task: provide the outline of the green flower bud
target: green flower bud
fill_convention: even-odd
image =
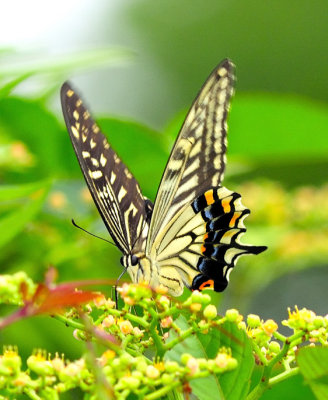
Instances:
[[[20,370],[22,362],[20,357],[18,354],[16,349],[11,347],[9,347],[4,350],[4,354],[0,357],[0,375],[2,374],[6,376],[14,376],[20,373]]]
[[[51,362],[46,359],[45,356],[44,352],[38,352],[34,355],[31,355],[27,360],[27,365],[30,370],[41,376],[51,375],[54,374],[54,369]]]
[[[217,315],[217,310],[215,306],[211,304],[210,304],[206,306],[203,312],[203,314],[205,318],[210,320],[214,319]]]
[[[276,354],[280,352],[280,347],[279,343],[275,341],[271,341],[269,344],[269,349],[272,353]]]
[[[173,361],[167,361],[165,364],[165,368],[167,372],[172,373],[177,372],[179,369],[179,364],[177,362]]]
[[[202,296],[203,296],[202,300],[202,304],[206,305],[210,303],[211,301],[211,296],[205,293],[203,293]]]
[[[320,329],[318,328],[324,327],[326,326],[326,322],[324,318],[320,316],[316,316],[313,322],[313,323],[315,327],[315,329]]]
[[[185,365],[187,364],[189,359],[193,357],[190,354],[186,353],[185,353],[181,355],[181,363]]]
[[[126,353],[123,354],[119,357],[120,361],[120,365],[124,367],[127,366],[131,365],[133,363],[134,359],[130,354]]]
[[[167,373],[164,373],[161,378],[163,385],[170,385],[175,379],[175,377],[174,376]]]
[[[261,322],[260,317],[257,315],[253,314],[249,314],[247,317],[247,325],[251,328],[256,328],[260,326]]]
[[[193,303],[202,303],[203,299],[203,294],[197,290],[193,291],[195,292],[192,292],[191,297],[190,295],[192,302]]]
[[[137,370],[135,370],[132,372],[132,376],[140,380],[141,381],[143,379],[144,375],[143,373]]]
[[[136,362],[136,370],[142,372],[140,373],[145,373],[146,370],[148,365],[146,361],[143,357],[137,357]]]
[[[238,311],[239,310],[234,309],[230,309],[226,311],[226,319],[231,322],[235,322],[240,319],[240,315]]]
[[[131,376],[128,376],[121,378],[120,381],[123,387],[127,388],[131,390],[133,390],[137,389],[140,385],[140,381],[138,378]]]

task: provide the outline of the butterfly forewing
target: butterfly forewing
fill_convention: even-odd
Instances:
[[[234,66],[231,61],[225,60],[217,66],[203,86],[192,106],[186,118],[173,148],[159,187],[154,208],[147,244],[149,252],[157,237],[172,218],[184,205],[190,202],[210,187],[219,185],[222,180],[225,166],[226,138],[227,129],[226,124],[229,102],[233,92],[234,74]]]
[[[81,99],[67,82],[62,87],[61,98],[64,117],[77,157],[87,184],[104,222],[111,236],[123,253],[128,254],[138,238],[147,220],[146,202],[141,193],[138,183],[111,147],[107,140],[91,117]]]

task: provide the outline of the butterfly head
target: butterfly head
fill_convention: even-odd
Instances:
[[[136,255],[132,254],[126,254],[128,255],[123,255],[120,260],[121,265],[125,268],[127,269],[132,266],[136,266],[138,264],[139,260],[139,259]]]

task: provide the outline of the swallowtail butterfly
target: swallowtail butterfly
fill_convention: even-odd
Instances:
[[[226,58],[217,66],[206,81],[195,100],[183,124],[164,171],[154,204],[142,195],[139,184],[112,148],[78,95],[67,82],[63,84],[61,92],[63,113],[73,146],[85,179],[98,210],[113,240],[122,253],[121,263],[127,270],[133,282],[148,282],[153,289],[160,285],[167,287],[170,294],[177,296],[181,294],[185,285],[192,290],[210,288],[221,292],[227,286],[230,273],[240,255],[261,253],[267,247],[241,244],[239,239],[246,230],[243,221],[250,211],[242,205],[240,195],[221,186],[226,159],[227,116],[234,83],[234,64]]]

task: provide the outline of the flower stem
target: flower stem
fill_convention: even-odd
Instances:
[[[269,385],[271,386],[276,384],[290,377],[298,374],[299,372],[299,367],[296,367],[285,371],[280,374],[277,375],[270,379],[269,380]]]

